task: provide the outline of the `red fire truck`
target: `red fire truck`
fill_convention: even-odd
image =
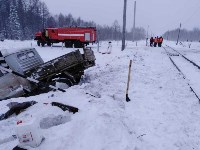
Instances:
[[[65,28],[47,28],[42,31],[44,32],[37,32],[35,35],[35,39],[33,40],[37,40],[37,42],[38,46],[42,45],[43,47],[46,43],[49,47],[50,46],[54,43],[56,43],[63,42],[65,45],[65,47],[73,47],[73,44],[75,48],[81,48],[85,46],[83,45],[89,45],[87,44],[96,42],[96,28],[94,27],[67,27]]]

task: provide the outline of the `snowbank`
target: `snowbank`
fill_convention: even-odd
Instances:
[[[86,70],[80,84],[69,88],[66,93],[56,92],[52,92],[31,97],[10,99],[9,100],[0,102],[0,114],[5,113],[9,108],[5,105],[11,102],[21,102],[34,100],[40,103],[29,108],[18,116],[14,116],[6,120],[0,122],[0,139],[3,139],[11,135],[15,134],[15,124],[18,119],[33,115],[44,123],[57,116],[61,116],[69,118],[57,125],[53,125],[42,129],[45,140],[39,147],[33,150],[64,150],[68,149],[75,150],[136,150],[180,150],[199,149],[200,141],[199,142],[200,130],[200,108],[198,101],[188,87],[187,83],[173,66],[165,52],[162,48],[153,48],[145,46],[145,41],[141,41],[136,44],[128,41],[126,51],[121,51],[121,42],[112,42],[112,53],[103,55],[97,52],[96,45],[90,45],[95,52],[96,58],[96,66]],[[32,42],[32,46],[35,47],[45,61],[49,60],[73,50],[60,47],[62,46],[40,48],[36,46],[36,42],[28,41],[21,42],[17,41],[5,41],[0,44],[0,48],[6,48],[10,46],[17,47],[17,45],[26,46]],[[71,114],[64,112],[59,108],[42,104],[45,102],[51,102],[56,101],[77,107],[81,110],[77,114]],[[133,60],[129,97],[132,100],[128,104],[125,100],[125,94],[128,72],[129,59]],[[1,149],[10,150],[17,145],[17,140],[1,145]],[[101,42],[100,52],[106,51],[109,42]],[[196,45],[195,49],[200,49]]]

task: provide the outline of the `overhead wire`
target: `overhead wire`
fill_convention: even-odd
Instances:
[[[200,1],[198,0],[197,3],[196,2],[192,10],[195,10],[193,12],[188,18],[181,22],[181,18],[180,20],[182,27],[187,23],[189,23],[187,22],[193,18],[191,17],[195,17],[193,16],[198,13],[198,11],[200,8],[200,4],[199,3]],[[175,22],[173,21],[174,22],[170,21],[167,25],[165,25],[166,28],[173,23]],[[179,14],[182,8],[180,8],[175,12],[178,12],[174,14],[178,14],[177,13]],[[184,5],[183,6],[185,6],[185,4],[189,1],[185,1]],[[178,25],[180,23],[177,23],[177,28],[175,29],[179,28]],[[185,14],[182,16],[187,16]],[[186,11],[184,12],[189,12],[187,11]],[[195,7],[198,6],[197,8]],[[178,21],[178,18],[177,19]]]
[[[195,15],[197,14],[200,8],[200,4],[197,8],[198,9],[194,9],[196,10],[189,16],[191,17],[188,17],[184,22],[183,20],[183,24],[189,23],[187,22],[192,19],[194,16]]]
[[[179,14],[180,12],[184,7],[180,7],[172,14]],[[171,26],[169,25],[174,24],[174,21],[170,21],[165,25],[163,26],[166,28],[168,28],[168,26]],[[185,6],[186,4],[187,2],[188,4],[188,1],[184,1],[186,2],[183,2],[181,6]],[[167,17],[169,18],[173,17],[171,16]],[[179,6],[180,6],[180,5],[179,4]],[[177,26],[177,28],[178,28],[178,27]]]

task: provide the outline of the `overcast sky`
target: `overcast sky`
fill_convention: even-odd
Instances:
[[[182,21],[182,27],[188,29],[192,29],[195,27],[200,27],[200,0],[136,0],[137,4],[136,25],[138,27],[143,27],[147,29],[149,25],[149,34],[153,33],[154,34],[159,35],[165,32],[165,31],[177,28]],[[122,26],[122,20],[123,4],[124,0],[41,0],[47,3],[49,9],[52,14],[58,14],[61,12],[65,14],[71,13],[75,17],[80,17],[85,20],[89,21],[93,21],[99,24],[104,25],[104,24],[111,25],[116,19]],[[127,17],[127,29],[130,30],[133,25],[134,0],[128,0]]]

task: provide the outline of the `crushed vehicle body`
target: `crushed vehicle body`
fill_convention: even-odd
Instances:
[[[38,53],[34,48],[24,48],[26,49],[21,49],[16,52],[10,54],[3,57],[9,69],[23,76],[19,76],[10,72],[6,72],[0,69],[0,100],[2,100],[15,97],[36,95],[47,92],[53,89],[46,87],[48,86],[44,86],[39,82],[43,83],[56,86],[56,83],[63,83],[69,86],[72,86],[79,83],[81,77],[84,73],[84,70],[95,65],[95,58],[94,54],[92,50],[87,48],[83,49],[83,54],[78,50],[71,52],[44,63],[44,62]],[[38,84],[33,83],[26,78],[30,78],[38,81]],[[1,63],[0,66],[4,67]]]

